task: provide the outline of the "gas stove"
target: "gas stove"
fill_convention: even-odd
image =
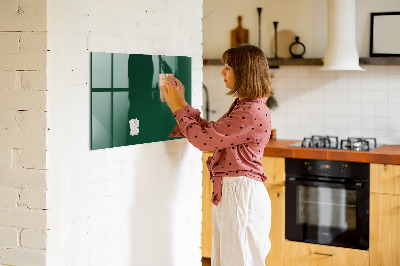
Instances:
[[[370,151],[382,145],[377,145],[376,138],[348,137],[350,138],[339,140],[338,136],[324,136],[314,135],[310,137],[305,137],[302,142],[297,143],[289,145],[293,147],[312,148],[335,149],[345,150],[366,151]]]

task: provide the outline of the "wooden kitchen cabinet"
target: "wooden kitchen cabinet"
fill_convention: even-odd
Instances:
[[[285,159],[282,157],[263,157],[262,162],[265,172],[268,178],[265,184],[266,187],[271,200],[272,210],[272,216],[270,238],[272,247],[266,259],[266,266],[276,266],[283,265],[284,221],[284,183],[285,179],[284,170],[284,165]],[[213,154],[212,152],[203,152],[203,183],[202,206],[202,257],[210,258],[212,254],[212,205],[211,201],[212,189],[212,185],[206,163],[207,158]]]
[[[265,182],[265,184],[272,185],[285,185],[285,158],[281,157],[278,157],[264,156],[261,161],[262,162],[264,171],[268,178]]]
[[[211,201],[212,191],[212,183],[210,180],[210,175],[206,163],[208,157],[214,154],[211,152],[204,152],[202,156],[203,166],[203,179],[202,184],[203,188],[202,197],[202,230],[201,241],[202,257],[211,258],[212,252],[212,207],[213,205]]]
[[[369,265],[369,255],[368,251],[345,248],[313,244],[290,241],[286,240],[284,244],[284,251],[285,255],[284,264],[286,266],[353,266],[365,266]]]
[[[371,182],[370,207],[370,266],[383,266],[400,265],[400,183],[400,165],[378,164],[370,164],[371,172],[370,176]]]
[[[285,232],[284,221],[285,214],[284,212],[285,208],[284,204],[285,194],[284,195],[285,190],[284,186],[271,185],[265,184],[271,201],[271,228],[269,236],[271,243],[271,249],[268,254],[266,258],[266,266],[276,266],[283,265],[284,236]]]
[[[400,165],[382,164],[378,164],[370,163],[370,189],[371,193],[378,193],[396,195],[400,195]]]
[[[390,195],[378,194],[372,193],[370,199],[370,256],[371,266],[394,266],[400,265],[400,196],[396,195]]]
[[[285,180],[285,158],[281,157],[274,157],[264,156],[262,159],[263,168],[268,178],[265,183],[271,202],[271,230],[269,235],[271,243],[271,249],[266,259],[266,266],[274,266],[283,265],[284,236],[285,234],[285,187],[284,188]]]

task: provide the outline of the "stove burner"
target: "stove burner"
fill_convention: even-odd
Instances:
[[[372,149],[375,149],[377,146],[376,138],[347,138],[349,139],[345,139],[341,140],[341,149],[349,150],[364,151],[368,151]]]
[[[320,136],[314,135],[310,138],[304,138],[302,142],[301,147],[316,148],[327,148],[338,149],[338,137],[334,136]]]
[[[295,147],[314,148],[337,149],[347,150],[362,151],[370,151],[378,147],[376,140],[376,138],[372,138],[350,137],[346,139],[342,139],[340,142],[340,147],[339,144],[338,137],[334,136],[322,136],[314,135],[310,138],[304,138],[302,142],[296,143],[289,146]]]

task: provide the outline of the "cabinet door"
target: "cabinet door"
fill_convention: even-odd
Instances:
[[[271,201],[271,206],[272,210],[271,215],[271,230],[269,236],[271,243],[271,249],[266,258],[266,266],[276,266],[283,265],[284,236],[285,225],[284,221],[285,213],[284,211],[285,199],[284,191],[285,192],[284,186],[277,186],[265,184]]]
[[[281,157],[276,157],[264,156],[262,159],[263,168],[268,178],[267,179],[265,183],[267,184],[280,185],[284,185],[285,183],[285,158]]]
[[[203,188],[202,197],[202,241],[201,239],[202,245],[202,257],[211,258],[212,250],[212,204],[211,200],[212,192],[212,184],[210,181],[210,177],[208,169],[206,165],[206,162],[209,156],[212,156],[213,153],[209,152],[204,152],[202,157],[203,165],[203,179],[202,184]]]
[[[344,248],[312,244],[289,241],[285,241],[285,261],[284,265],[287,266],[353,266],[365,266],[369,265],[369,255],[368,251]]]
[[[383,266],[400,265],[400,196],[393,195],[371,194],[370,199],[370,254],[371,266]]]
[[[370,163],[370,179],[371,185],[370,183],[371,190],[370,188],[371,193],[380,193],[396,195],[400,195],[400,165],[380,164],[374,164]]]

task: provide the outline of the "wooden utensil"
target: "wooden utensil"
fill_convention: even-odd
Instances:
[[[235,47],[239,44],[248,43],[248,39],[249,31],[241,26],[242,18],[241,16],[238,16],[238,27],[235,29],[231,31],[231,48]]]

